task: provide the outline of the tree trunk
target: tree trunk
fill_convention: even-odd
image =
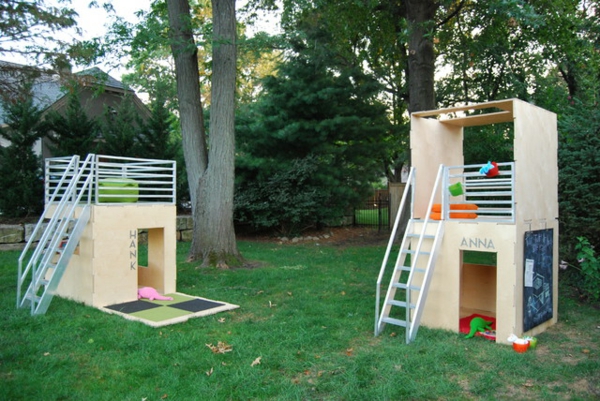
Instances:
[[[199,180],[206,170],[208,163],[203,114],[200,92],[200,82],[198,68],[197,50],[190,23],[190,9],[188,0],[168,0],[167,4],[170,29],[171,49],[174,57],[182,136],[182,143],[193,211],[195,209]]]
[[[434,76],[435,68],[435,55],[433,45],[433,35],[435,28],[435,14],[438,6],[436,0],[406,0],[406,8],[409,31],[408,79],[409,87],[409,112],[413,112],[425,110],[431,110],[435,108]]]
[[[233,219],[234,173],[235,161],[235,131],[234,126],[235,110],[236,68],[236,33],[235,0],[212,0],[213,18],[213,57],[211,106],[208,167],[200,180],[199,190],[194,217],[195,223],[193,240],[189,256],[194,259],[203,259],[202,266],[216,266],[223,268],[242,265],[243,260],[237,248]]]
[[[213,27],[214,33],[210,152],[208,153],[203,121],[198,68],[197,51],[190,22],[191,16],[188,0],[167,0],[171,38],[171,47],[175,61],[177,85],[184,154],[190,190],[194,220],[193,238],[188,260],[203,260],[202,266],[215,265],[223,268],[242,264],[243,260],[237,248],[233,223],[234,158],[235,146],[234,136],[236,59],[235,37],[236,33],[235,10],[235,0],[213,0]]]

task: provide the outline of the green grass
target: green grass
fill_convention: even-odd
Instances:
[[[376,226],[380,224],[386,228],[389,224],[389,215],[388,208],[382,208],[380,212],[378,209],[361,209],[355,210],[355,223],[358,225],[372,225]]]
[[[194,265],[184,262],[188,244],[178,244],[178,291],[237,304],[240,309],[161,328],[153,328],[66,300],[55,297],[46,315],[33,317],[25,310],[15,310],[16,263],[18,252],[0,252],[0,293],[2,330],[0,338],[0,399],[5,400],[280,400],[525,399],[597,399],[600,395],[600,324],[598,311],[563,296],[560,300],[558,324],[539,336],[538,350],[518,355],[508,347],[477,338],[466,341],[460,334],[421,327],[415,343],[404,345],[402,329],[389,327],[380,337],[373,337],[374,287],[384,250],[382,246],[348,247],[242,242],[240,248],[246,258],[264,262],[263,267],[226,271],[211,269],[196,270]],[[216,355],[205,345],[221,341],[232,346],[232,352]],[[260,356],[260,364],[251,365]]]

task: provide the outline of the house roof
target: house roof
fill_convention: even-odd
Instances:
[[[41,109],[45,110],[65,96],[67,92],[63,84],[66,76],[62,76],[51,70],[45,70],[34,67],[0,61],[0,86],[16,88],[19,82],[33,77],[34,83],[32,88],[34,100],[34,104]],[[94,87],[103,86],[104,90],[122,92],[134,92],[122,83],[97,67],[93,67],[73,74],[84,86],[92,86]],[[4,110],[0,102],[0,125],[4,124]]]

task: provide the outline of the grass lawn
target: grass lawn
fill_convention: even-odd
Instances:
[[[15,309],[17,252],[0,252],[0,293],[2,330],[0,338],[0,400],[7,400],[298,400],[384,400],[429,399],[459,400],[492,399],[587,400],[600,398],[600,312],[592,307],[579,304],[563,294],[559,303],[559,323],[540,336],[537,350],[518,355],[509,347],[478,338],[466,340],[460,334],[421,327],[415,343],[405,346],[403,329],[389,326],[381,337],[373,337],[375,284],[385,245],[340,246],[309,243],[298,245],[243,241],[239,246],[246,259],[264,262],[263,267],[226,271],[211,269],[197,270],[185,260],[188,243],[178,244],[178,291],[241,305],[239,309],[160,328],[153,328],[67,300],[55,298],[46,315],[31,317],[28,310]],[[217,346],[225,353],[215,353],[206,344]]]

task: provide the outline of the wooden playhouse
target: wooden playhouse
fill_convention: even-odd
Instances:
[[[176,292],[176,244],[175,161],[126,158],[90,154],[85,161],[76,156],[47,159],[45,171],[45,212],[32,237],[40,242],[31,253],[26,248],[19,262],[19,280],[17,292],[18,306],[31,305],[32,314],[44,314],[54,294],[99,308],[137,299],[137,292],[140,287],[152,287],[162,294]],[[143,256],[140,252],[141,234],[147,244]]]
[[[393,233],[378,282],[375,333],[379,333],[387,323],[407,326],[407,343],[414,339],[420,323],[428,327],[459,331],[462,321],[473,316],[486,316],[495,319],[495,340],[506,344],[509,335],[532,336],[542,332],[557,321],[558,283],[558,209],[557,127],[555,114],[517,99],[510,99],[474,105],[413,113],[411,117],[411,152],[413,168],[404,198],[412,213],[399,253],[381,312],[379,302],[379,288],[394,237]],[[511,124],[514,135],[514,160],[496,160],[492,166],[484,159],[481,164],[466,166],[463,159],[463,135],[466,128],[490,124]],[[394,309],[403,309],[402,313],[394,315]]]

